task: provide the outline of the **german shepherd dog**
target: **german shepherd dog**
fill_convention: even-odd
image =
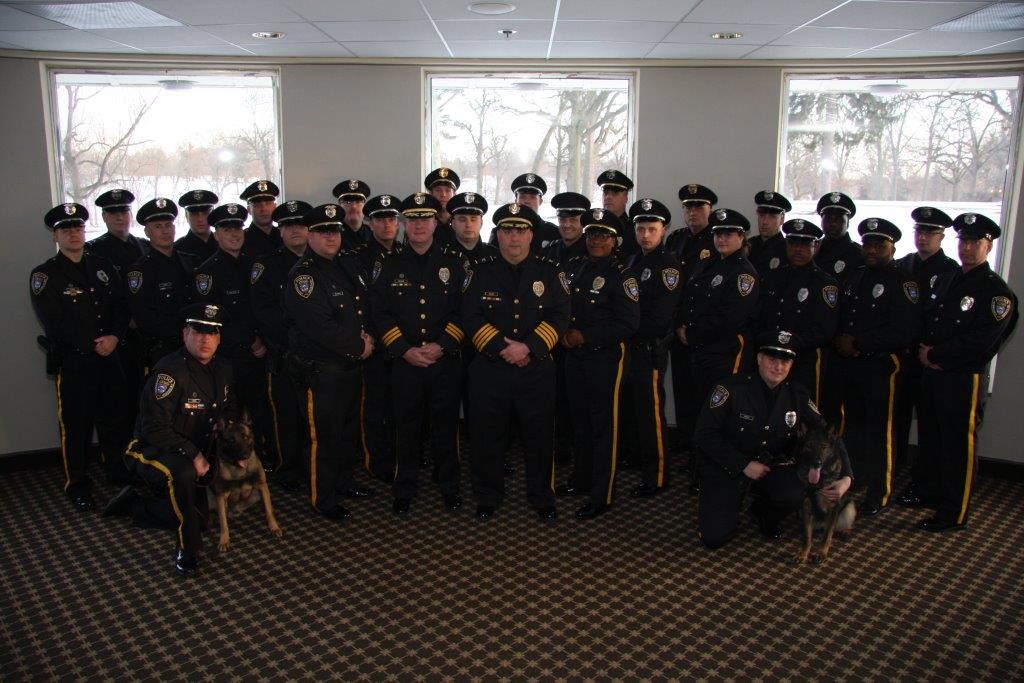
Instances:
[[[250,426],[244,422],[228,422],[220,426],[217,436],[214,451],[215,462],[210,464],[215,471],[207,492],[210,510],[216,508],[220,524],[219,550],[224,551],[229,547],[228,515],[234,517],[259,500],[263,501],[269,532],[280,537],[282,531],[274,515],[266,475],[261,462],[255,452],[253,434]]]
[[[843,463],[837,436],[833,428],[803,427],[800,433],[800,440],[797,452],[797,476],[804,483],[807,492],[802,505],[801,514],[805,532],[804,547],[795,557],[797,564],[805,563],[812,555],[813,536],[816,529],[824,531],[824,539],[821,546],[813,555],[813,561],[817,563],[824,562],[828,556],[835,533],[851,529],[856,517],[856,510],[850,490],[835,502],[827,500],[822,494],[822,489],[842,477]]]

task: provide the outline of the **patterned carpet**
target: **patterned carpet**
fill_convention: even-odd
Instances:
[[[541,524],[524,502],[520,466],[505,504],[490,522],[477,522],[470,506],[453,515],[443,511],[437,490],[426,484],[408,519],[396,519],[381,485],[375,498],[350,504],[355,517],[341,525],[310,516],[305,497],[277,490],[273,500],[285,536],[277,540],[265,531],[261,510],[252,508],[232,526],[232,549],[217,557],[213,540],[195,578],[181,581],[171,571],[172,535],[76,511],[59,494],[58,469],[11,473],[0,477],[0,585],[0,676],[3,680],[60,679],[466,679],[955,679],[1022,680],[1024,670],[1024,484],[981,478],[970,530],[935,536],[912,529],[922,512],[896,509],[860,523],[827,564],[796,567],[789,562],[799,544],[794,520],[780,543],[764,541],[746,516],[743,531],[728,548],[710,553],[698,545],[695,532],[696,497],[678,484],[664,495],[643,502],[627,497],[637,473],[622,473],[616,508],[586,524],[571,518],[577,501],[559,500],[560,521],[551,527]]]

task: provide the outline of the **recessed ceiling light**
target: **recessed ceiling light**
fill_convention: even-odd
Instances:
[[[713,39],[724,40],[728,40],[740,38],[744,35],[738,32],[717,32],[710,35]]]
[[[285,36],[286,34],[282,32],[274,31],[260,31],[252,33],[252,37],[259,39],[272,40],[279,39]]]
[[[516,10],[516,5],[511,3],[499,2],[476,2],[468,5],[467,9],[471,12],[482,15],[500,15],[510,13]]]

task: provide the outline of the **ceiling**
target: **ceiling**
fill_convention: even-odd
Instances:
[[[58,52],[258,57],[505,59],[769,59],[902,58],[998,54],[1024,51],[1024,2],[933,0],[510,0],[516,10],[499,16],[481,16],[466,9],[473,0],[139,0],[131,2],[0,0],[0,49]],[[254,32],[284,32],[278,40],[256,40]],[[721,31],[743,34],[732,40],[716,40],[710,35]],[[503,28],[517,31],[508,39],[499,33]]]

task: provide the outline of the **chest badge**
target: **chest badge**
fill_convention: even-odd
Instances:
[[[769,263],[769,269],[773,270],[778,268],[780,261],[779,257],[772,257]]]
[[[205,295],[210,292],[212,285],[212,277],[208,274],[197,274],[195,280],[195,285],[196,289],[201,295]]]
[[[265,265],[259,262],[253,264],[250,276],[250,283],[255,284],[259,280],[265,269]]]
[[[126,279],[129,290],[132,294],[136,294],[140,290],[143,280],[143,274],[139,271],[135,270],[128,273]]]
[[[97,279],[99,279],[102,283],[107,284],[109,283],[109,277],[104,270],[98,270],[96,273]]]
[[[438,272],[438,276],[441,281],[444,285],[447,285],[450,279],[451,275],[450,270],[446,267],[441,267]]]
[[[313,292],[314,288],[314,280],[310,275],[304,274],[296,277],[293,284],[296,292],[299,296],[305,299],[309,299]]]
[[[797,413],[794,411],[787,411],[784,416],[785,424],[791,428],[795,426],[797,419]]]
[[[872,289],[872,294],[873,298],[877,299],[877,298],[881,297],[885,290],[884,284],[879,283],[874,285]]]
[[[598,276],[593,279],[592,285],[592,290],[596,292],[600,290],[604,286],[605,282],[605,278]]]
[[[1002,296],[997,296],[992,299],[991,308],[993,315],[997,321],[1001,321],[1008,316],[1012,308],[1012,302],[1008,297]]]
[[[172,393],[176,383],[175,379],[168,374],[160,373],[157,377],[154,384],[154,394],[156,399],[159,400],[164,399]]]
[[[40,272],[36,272],[32,274],[30,284],[33,295],[39,295],[44,289],[48,280],[48,276],[44,273]]]
[[[800,288],[797,294],[797,298],[799,302],[804,302],[808,298],[809,292],[807,288]]]
[[[747,296],[753,289],[756,282],[755,277],[749,274],[740,274],[737,279],[737,287],[741,296]]]
[[[834,267],[834,272],[838,274],[844,271],[846,266],[845,262],[841,260],[835,262]]]
[[[699,260],[703,260],[711,256],[710,250],[706,249],[702,249],[699,254]]]
[[[641,281],[644,282],[648,280],[651,276],[651,272],[650,268],[644,268],[641,274]]]
[[[711,287],[716,287],[720,285],[723,280],[722,274],[717,274],[719,275],[715,275],[711,282]]]
[[[538,280],[533,282],[532,287],[532,291],[537,297],[541,297],[545,291],[545,286],[542,281]]]
[[[673,268],[667,268],[662,270],[662,280],[665,286],[669,291],[673,291],[677,286],[679,282],[679,276],[680,274],[678,270]]]
[[[960,309],[965,312],[970,310],[973,306],[975,302],[974,298],[970,296],[964,296],[960,302]]]

